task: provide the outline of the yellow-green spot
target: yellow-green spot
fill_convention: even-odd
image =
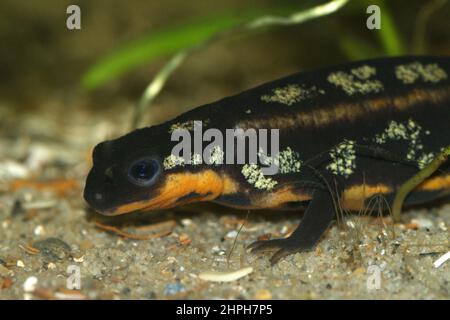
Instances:
[[[221,147],[219,146],[214,146],[211,150],[210,158],[209,159],[209,163],[212,164],[219,165],[224,163],[224,153]]]
[[[353,173],[356,166],[355,162],[356,160],[355,141],[349,140],[345,140],[335,147],[331,149],[330,154],[331,161],[326,168],[334,174],[337,175],[341,175],[347,177]]]
[[[264,154],[261,149],[258,153],[259,158],[260,156],[261,162],[265,165],[270,165],[275,164],[279,169],[279,173],[283,174],[296,172],[300,172],[302,163],[299,156],[298,152],[295,151],[288,147],[281,151],[274,157],[270,157]]]
[[[407,122],[401,123],[394,121],[390,121],[387,128],[381,134],[376,134],[373,140],[379,144],[384,144],[389,141],[394,141],[403,140],[408,142],[408,150],[405,158],[410,161],[416,161],[420,169],[433,160],[435,154],[431,153],[427,153],[423,152],[424,146],[421,140],[422,134],[428,135],[430,134],[429,130],[424,131],[422,127],[410,118]]]
[[[184,158],[171,154],[165,158],[163,162],[163,166],[165,170],[168,170],[178,166],[184,166],[185,164]]]
[[[396,66],[395,71],[396,78],[400,80],[405,84],[412,84],[419,80],[426,82],[436,83],[448,78],[448,76],[444,69],[440,68],[437,64],[430,64],[424,65],[419,62],[414,62],[409,64],[401,65]]]
[[[241,172],[247,181],[249,183],[258,189],[270,191],[276,186],[278,182],[271,178],[264,175],[261,168],[255,164],[245,164],[242,169]]]
[[[326,93],[321,89],[317,89],[317,87],[313,86],[309,88],[295,84],[291,84],[284,87],[273,89],[271,93],[266,95],[261,96],[261,100],[268,103],[271,102],[275,102],[283,104],[290,106],[294,104],[304,100],[313,98],[318,95]]]
[[[365,94],[375,92],[379,92],[384,89],[383,84],[378,80],[371,78],[376,75],[376,69],[372,67],[367,65],[363,65],[363,66],[356,68],[351,69],[349,72],[338,71],[330,74],[327,79],[328,81],[336,86],[341,88],[345,93],[351,96],[355,94]]]

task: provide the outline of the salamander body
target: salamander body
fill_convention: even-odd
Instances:
[[[271,259],[273,263],[291,253],[312,249],[340,210],[361,210],[373,196],[382,194],[390,203],[399,186],[434,158],[442,149],[450,144],[450,57],[416,57],[412,56],[369,60],[295,74],[194,109],[162,124],[136,130],[117,139],[103,142],[96,146],[93,153],[93,166],[87,178],[84,196],[89,205],[101,213],[109,215],[125,214],[132,211],[165,209],[197,201],[212,201],[228,206],[244,209],[296,209],[307,207],[303,219],[290,238],[258,241],[250,246],[255,250],[277,250]],[[406,205],[422,204],[447,196],[450,190],[449,164],[445,163],[437,173],[432,176],[407,197]],[[246,149],[244,160],[240,159],[237,144],[228,144],[211,138],[221,134],[224,140],[231,129],[235,132],[234,141],[240,140],[236,130],[244,131],[243,141],[255,134],[267,133],[268,141],[266,150],[251,146]],[[174,132],[183,132],[202,136],[201,146],[196,145],[194,137],[190,143],[192,152],[187,156],[174,154],[174,147],[182,140],[172,141]],[[277,130],[278,152],[268,152],[275,146],[270,134]],[[277,169],[275,174],[268,174],[263,170],[274,163]],[[250,159],[252,150],[258,154],[257,162]],[[208,145],[213,146],[204,153]]]

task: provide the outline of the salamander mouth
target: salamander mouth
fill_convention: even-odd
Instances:
[[[106,209],[94,209],[99,213],[103,215],[110,216],[116,216],[138,211],[149,211],[161,209],[169,209],[179,204],[174,203],[171,205],[170,201],[163,201],[165,200],[157,201],[142,201],[132,202],[117,206]],[[152,200],[156,200],[156,198]]]
[[[209,200],[213,193],[209,192],[206,194],[199,194],[192,192],[177,198],[169,198],[162,196],[157,197],[153,199],[144,201],[131,202],[126,204],[106,209],[94,209],[99,213],[103,215],[110,216],[114,216],[121,215],[137,211],[150,211],[162,209],[169,209],[174,207],[183,205],[188,204],[194,202],[205,201]]]

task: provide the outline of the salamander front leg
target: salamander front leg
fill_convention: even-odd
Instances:
[[[270,258],[272,265],[276,263],[282,258],[286,256],[298,252],[312,250],[323,234],[327,229],[335,216],[335,207],[330,193],[326,190],[315,190],[312,199],[309,204],[302,220],[294,232],[288,238],[258,241],[250,244],[248,248],[253,252],[258,252],[271,251],[277,249],[279,250]]]

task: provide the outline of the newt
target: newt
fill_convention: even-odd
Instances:
[[[93,150],[93,166],[88,175],[83,197],[94,210],[106,215],[117,215],[139,210],[147,211],[171,208],[193,202],[209,201],[240,209],[283,209],[304,210],[304,216],[296,230],[287,238],[257,241],[248,246],[255,252],[276,251],[271,259],[272,264],[290,254],[313,249],[341,210],[362,210],[373,196],[382,195],[390,204],[401,185],[432,160],[442,149],[450,144],[450,57],[406,56],[360,61],[299,73],[261,85],[233,96],[195,108],[167,122],[133,131],[121,137],[98,144]],[[203,129],[214,128],[225,136],[228,128],[247,130],[278,129],[279,152],[251,162],[247,150],[244,162],[229,163],[223,159],[236,159],[236,144],[211,148],[208,161],[194,153],[190,159],[172,154],[178,142],[171,139],[174,131],[184,129],[195,134],[195,121],[201,121]],[[405,200],[405,205],[419,205],[446,198],[450,193],[450,168],[447,160],[438,171],[413,190]],[[278,169],[275,174],[266,174],[263,169],[270,163],[276,163]]]

